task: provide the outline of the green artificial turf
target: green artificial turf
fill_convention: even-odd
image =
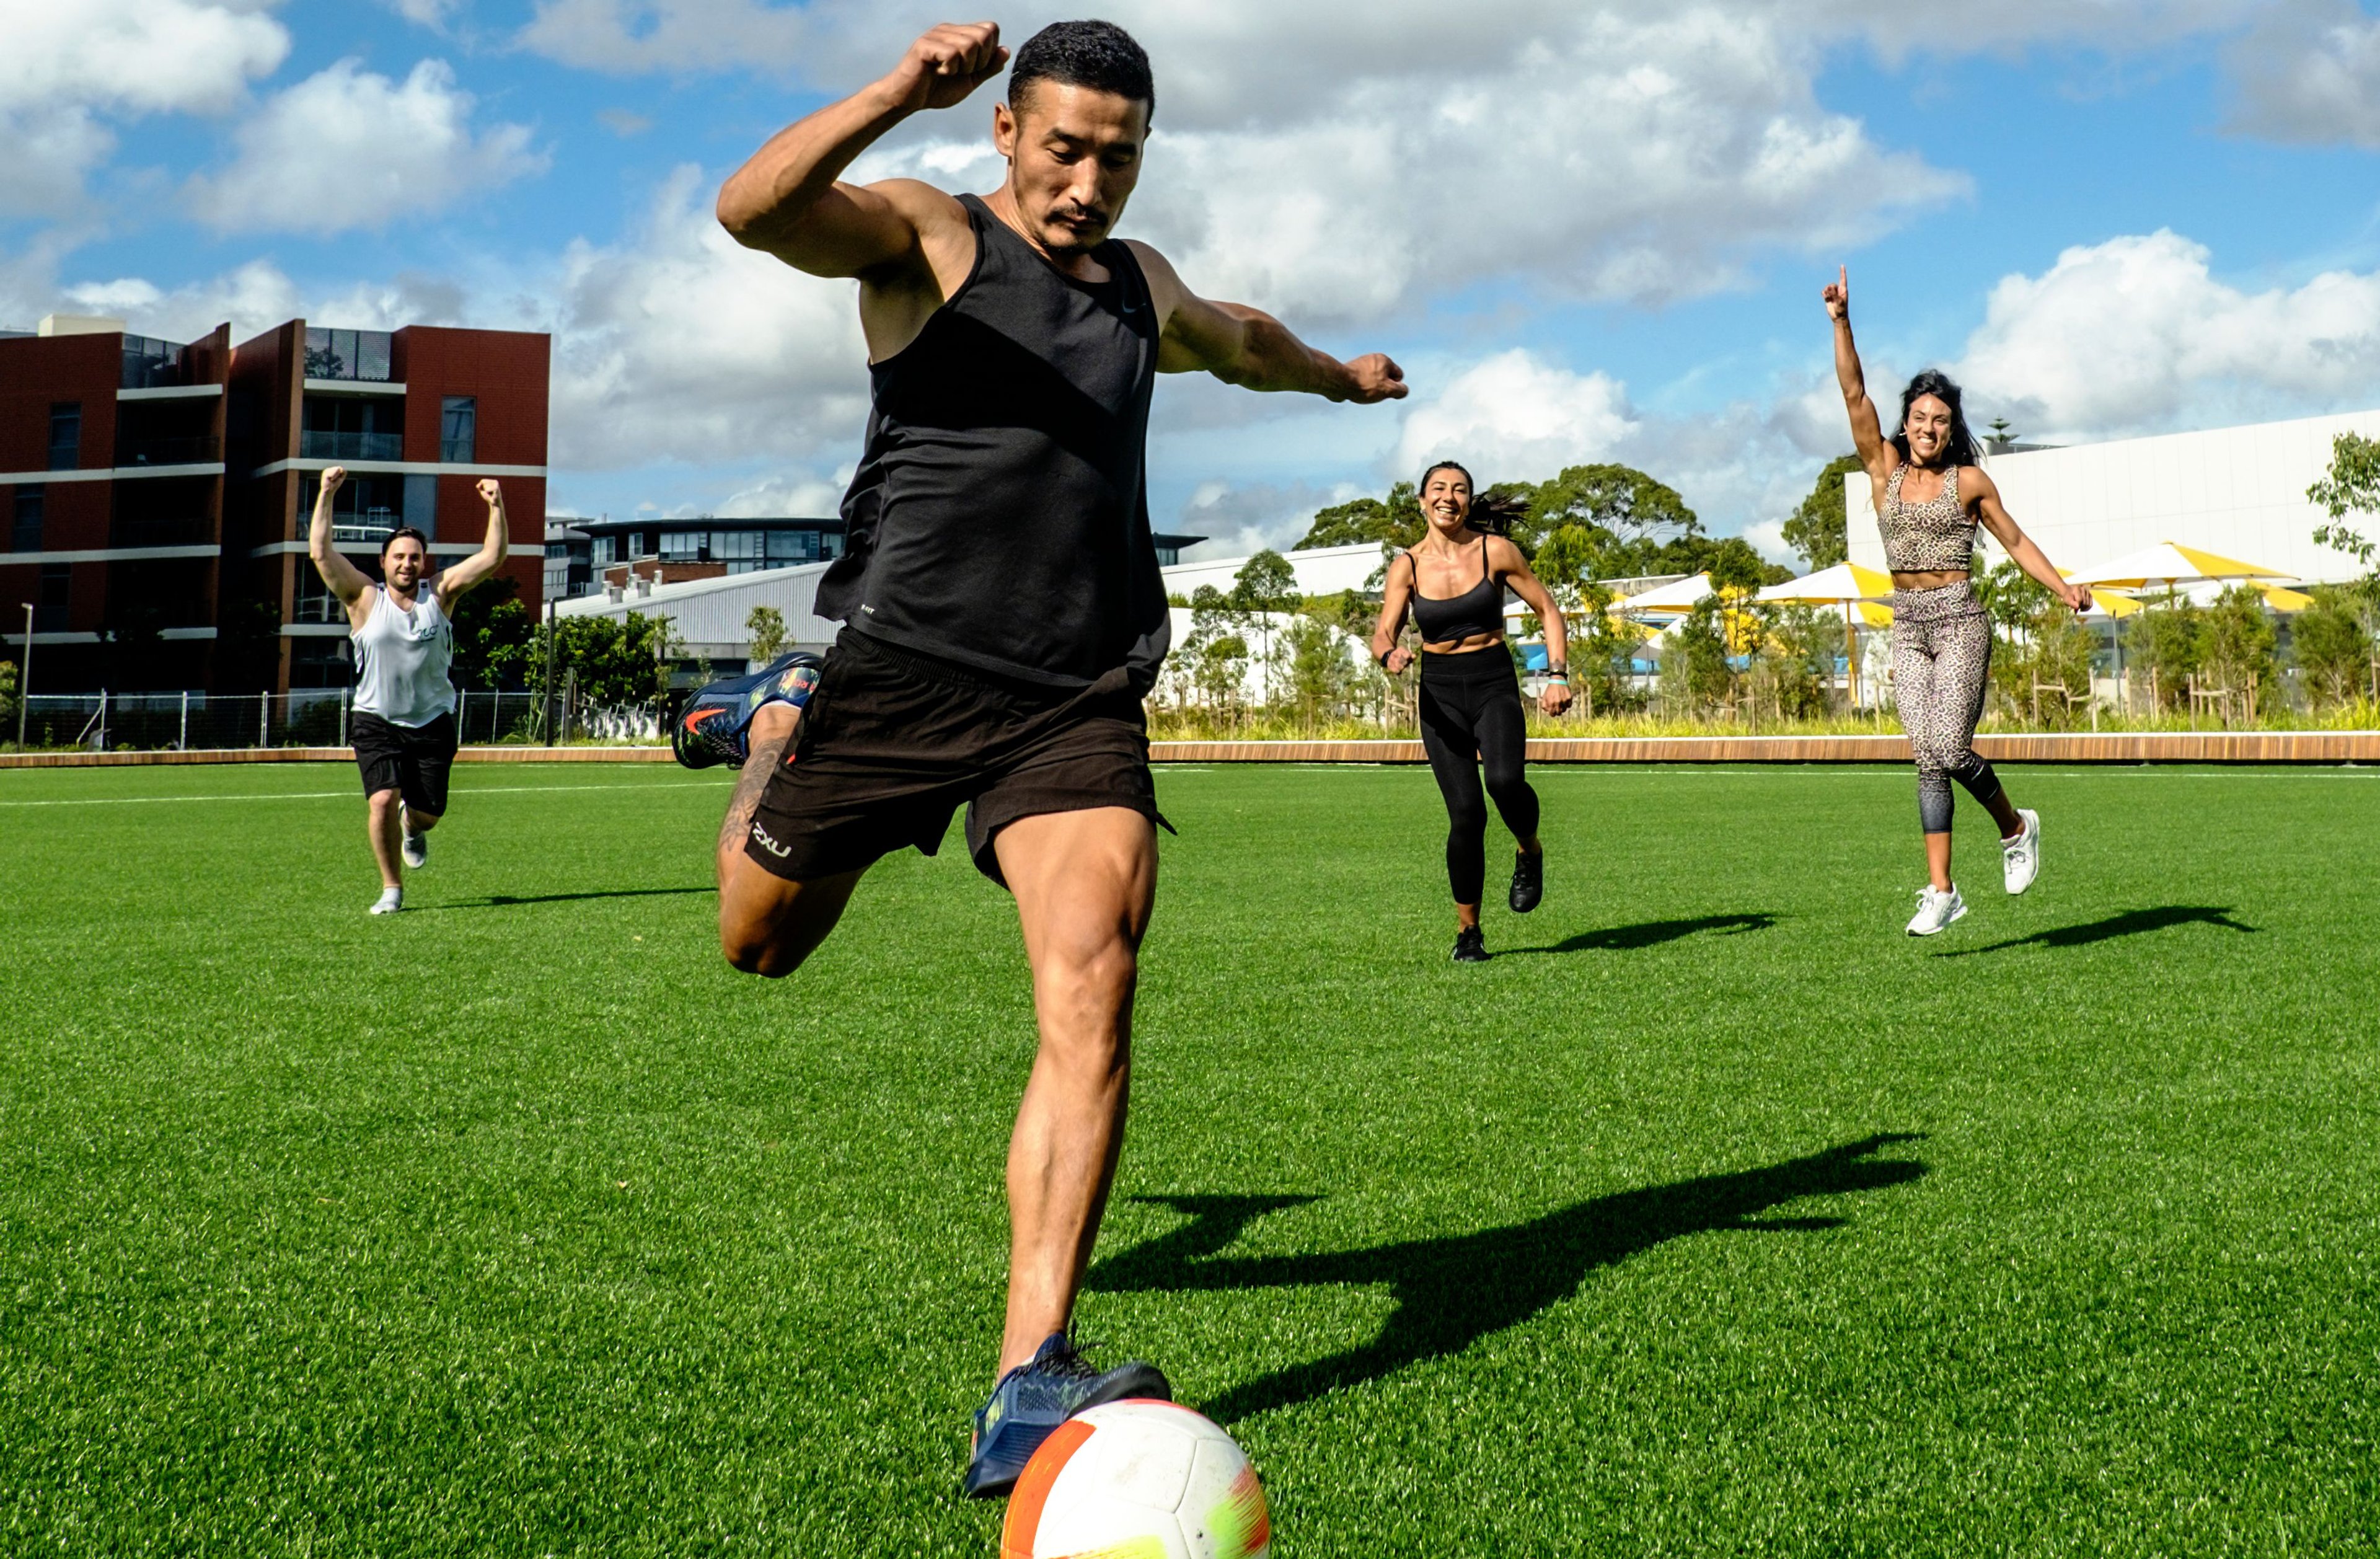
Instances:
[[[1081,1321],[1089,1335],[1155,1360],[1243,1441],[1268,1482],[1282,1559],[1403,1554],[2313,1554],[2374,1551],[2380,1351],[2380,777],[2356,771],[2006,770],[2046,823],[2043,880],[2011,901],[1973,808],[1958,857],[1972,915],[1932,942],[1900,934],[1920,874],[1911,779],[1900,770],[1539,769],[1552,865],[1539,912],[1488,914],[1490,965],[1451,966],[1439,801],[1423,770],[1172,769],[1159,912],[1144,961],[1132,1135]],[[779,984],[733,975],[715,954],[708,854],[725,785],[669,767],[468,767],[405,915],[377,920],[351,770],[299,767],[0,773],[0,1552],[14,1553],[990,1555],[1000,1510],[954,1497],[968,1421],[992,1364],[1005,1261],[1001,1155],[1031,1046],[1028,993],[1009,904],[952,848],[887,861],[809,968]]]

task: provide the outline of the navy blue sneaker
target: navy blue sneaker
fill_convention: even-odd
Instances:
[[[963,1484],[964,1494],[974,1499],[1005,1496],[1044,1440],[1066,1419],[1092,1407],[1128,1398],[1172,1400],[1170,1382],[1159,1369],[1142,1361],[1131,1360],[1101,1372],[1080,1353],[1064,1332],[1047,1338],[1030,1360],[1005,1373],[978,1413],[969,1465]]]

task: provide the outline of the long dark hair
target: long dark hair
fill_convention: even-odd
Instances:
[[[1940,457],[1945,467],[1970,466],[1980,463],[1977,446],[1963,415],[1961,390],[1958,384],[1938,370],[1927,369],[1912,379],[1902,393],[1900,422],[1889,440],[1904,462],[1913,463],[1906,430],[1910,409],[1916,399],[1928,395],[1943,401],[1950,412],[1950,432]]]
[[[1527,510],[1524,501],[1507,495],[1481,495],[1475,479],[1464,466],[1453,460],[1439,460],[1426,468],[1416,487],[1416,495],[1426,489],[1431,477],[1443,469],[1461,472],[1472,489],[1472,499],[1465,522],[1473,529],[1494,535],[1508,536],[1513,521],[1525,518]]]

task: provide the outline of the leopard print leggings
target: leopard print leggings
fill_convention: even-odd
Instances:
[[[1917,769],[1920,823],[1925,834],[1949,834],[1954,810],[1953,778],[1986,807],[2000,795],[2001,786],[1992,766],[1973,749],[1973,737],[1983,709],[1993,642],[1990,622],[1966,581],[1927,591],[1895,591],[1890,598],[1894,615],[1891,635],[1896,700]]]

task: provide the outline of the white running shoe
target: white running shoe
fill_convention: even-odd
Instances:
[[[380,896],[370,907],[369,913],[372,915],[382,915],[395,913],[402,908],[403,897],[402,889],[397,887],[383,888]]]
[[[400,803],[401,837],[401,857],[407,869],[419,870],[426,867],[428,857],[427,834],[417,834],[409,828],[409,810]]]
[[[2022,830],[2018,835],[2002,841],[2004,855],[2004,884],[2009,895],[2022,895],[2034,883],[2039,869],[2040,821],[2036,813],[2029,810],[2019,809]]]
[[[1918,936],[1932,935],[1942,931],[1968,911],[1955,885],[1947,892],[1937,892],[1929,884],[1917,892],[1918,908],[1906,928],[1909,934]]]

